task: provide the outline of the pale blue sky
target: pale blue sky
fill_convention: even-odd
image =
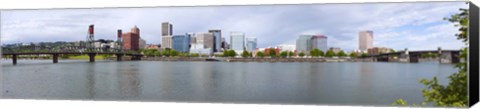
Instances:
[[[1,43],[35,42],[50,41],[72,41],[85,40],[89,24],[95,24],[95,39],[116,39],[116,30],[130,31],[130,28],[136,25],[140,28],[141,36],[149,44],[161,44],[161,23],[167,21],[173,24],[173,34],[184,34],[188,32],[206,32],[210,29],[221,29],[223,37],[229,40],[229,33],[233,31],[245,32],[246,37],[258,37],[258,47],[267,47],[282,44],[293,44],[300,34],[307,33],[323,34],[328,36],[328,47],[340,47],[348,51],[358,48],[358,32],[362,30],[374,30],[374,46],[393,48],[397,50],[407,48],[415,50],[435,49],[440,46],[445,49],[458,49],[464,45],[453,35],[457,32],[457,28],[443,18],[458,12],[458,8],[465,8],[469,6],[464,2],[420,2],[416,3],[380,3],[358,4],[324,4],[302,5],[268,5],[246,6],[223,6],[201,7],[169,7],[147,8],[118,8],[96,9],[61,9],[39,10],[9,10],[1,12]]]

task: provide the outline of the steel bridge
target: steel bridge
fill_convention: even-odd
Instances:
[[[369,55],[362,58],[370,58],[374,60],[372,61],[389,62],[407,62],[414,63],[419,62],[419,58],[420,58],[422,54],[428,53],[435,54],[438,56],[438,61],[441,63],[459,63],[460,61],[460,50],[443,50],[440,49],[436,50],[426,50],[412,51],[408,51],[408,50],[390,53],[379,54],[375,55]]]
[[[56,48],[43,47],[33,46],[28,46],[26,47],[22,47],[14,50],[12,49],[2,49],[2,54],[4,57],[7,56],[11,56],[13,65],[14,64],[16,66],[19,55],[51,55],[53,60],[53,63],[58,63],[58,59],[59,55],[85,55],[85,54],[89,56],[89,61],[91,62],[95,62],[95,56],[98,55],[103,54],[107,54],[116,55],[117,59],[117,61],[122,61],[124,55],[125,56],[131,56],[131,60],[140,60],[143,55],[137,52],[131,51],[127,51],[119,49],[109,48],[90,48],[79,46],[67,46]]]

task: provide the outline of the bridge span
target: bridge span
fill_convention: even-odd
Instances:
[[[460,50],[441,50],[440,48],[437,50],[426,50],[412,51],[408,51],[408,50],[390,53],[386,53],[373,55],[369,55],[361,58],[370,58],[374,60],[372,61],[385,62],[406,62],[415,63],[419,62],[419,58],[421,58],[422,54],[434,54],[437,56],[439,63],[459,63],[460,61]]]
[[[85,55],[85,54],[89,56],[89,62],[95,62],[95,56],[97,55],[106,54],[115,55],[117,59],[117,61],[122,61],[123,56],[131,56],[131,60],[141,60],[142,54],[135,52],[119,50],[111,49],[83,49],[73,48],[77,50],[62,49],[64,50],[55,50],[51,49],[47,50],[29,50],[31,51],[26,50],[20,51],[10,50],[2,51],[2,55],[5,57],[6,56],[11,56],[12,60],[12,62],[15,66],[17,63],[17,61],[20,55],[50,55],[54,58],[52,58],[53,63],[58,63],[58,57],[61,55]]]

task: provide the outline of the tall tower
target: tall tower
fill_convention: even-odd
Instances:
[[[172,31],[173,33],[172,26],[173,28],[172,24],[171,24],[168,22],[163,22],[162,25],[162,34],[161,32],[162,36],[162,44],[161,42],[162,48],[172,48],[173,45],[172,40]]]
[[[219,29],[213,29],[208,31],[209,33],[213,33],[214,37],[214,44],[213,51],[215,52],[219,52],[221,47],[221,36],[222,38],[221,34],[221,30]]]
[[[122,31],[123,30],[119,29],[117,31],[117,39],[118,49],[121,51],[123,43],[122,40]]]
[[[373,47],[373,31],[368,31],[369,30],[365,31],[360,31],[359,34],[359,49],[362,51],[367,51],[368,49]]]
[[[90,25],[89,26],[87,38],[87,48],[91,49],[92,48],[94,47],[93,43],[94,45],[94,25],[92,24]]]
[[[162,36],[171,36],[173,31],[172,28],[173,27],[172,24],[171,24],[168,22],[163,22],[162,25]]]
[[[139,28],[135,25],[132,29],[131,27],[131,32],[140,36],[140,32]]]

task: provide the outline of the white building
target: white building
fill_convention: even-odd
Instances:
[[[204,45],[200,43],[195,43],[197,44],[192,44],[191,48],[190,49],[190,53],[197,53],[203,55],[211,55],[213,53],[213,49],[211,48],[206,48],[205,45]]]
[[[231,32],[230,35],[231,38],[230,39],[231,49],[235,51],[236,53],[240,53],[244,51],[245,47],[245,34],[242,32]]]
[[[277,48],[279,48],[283,51],[290,51],[294,52],[296,47],[295,45],[291,44],[280,44],[282,45],[278,45]]]
[[[367,51],[368,49],[373,47],[373,31],[360,31],[359,34],[359,49],[363,51]]]
[[[172,36],[162,36],[162,42],[161,47],[164,48],[172,48],[173,46],[172,40]]]

